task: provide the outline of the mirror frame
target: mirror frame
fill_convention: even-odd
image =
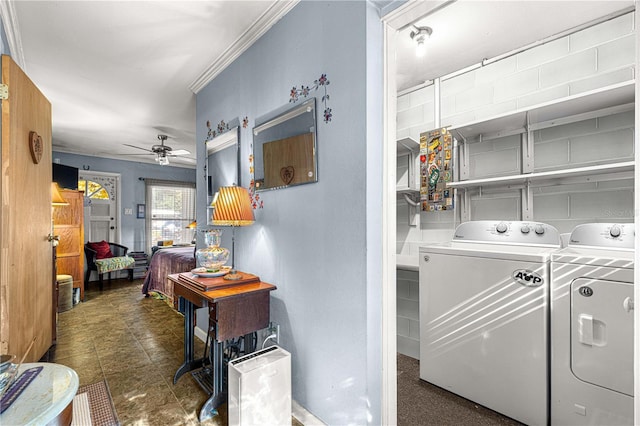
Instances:
[[[318,182],[317,125],[317,117],[316,98],[312,97],[302,102],[292,106],[288,104],[255,120],[255,126],[252,130],[253,138],[254,179],[256,192],[266,191],[280,189]],[[262,148],[264,144],[289,138],[306,134],[313,134],[312,159],[314,171],[313,178],[305,182],[285,184],[266,188],[259,185],[261,179],[264,180],[265,170],[262,170],[262,175],[257,174],[259,170],[258,161],[263,161],[264,155]],[[301,127],[292,130],[286,131],[278,138],[268,138],[264,140],[260,140],[260,133],[279,125],[283,125],[304,114],[308,114],[313,120],[308,132],[304,131],[300,131]]]
[[[235,185],[240,187],[240,166],[241,162],[240,153],[240,125],[234,124],[224,132],[211,139],[206,142],[206,155],[205,182],[207,194],[207,206],[210,207],[212,200],[217,188],[213,188],[209,181],[212,175],[210,169],[212,156],[218,153],[231,148],[235,146],[235,168],[233,176],[233,182],[225,182],[217,187]],[[210,221],[211,212],[207,212],[207,222]]]

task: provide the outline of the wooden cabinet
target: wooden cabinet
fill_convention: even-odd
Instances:
[[[80,288],[80,299],[84,301],[84,233],[83,192],[74,190],[62,190],[61,193],[63,197],[70,205],[55,207],[53,215],[54,230],[54,234],[59,236],[59,243],[56,250],[57,260],[57,274],[64,274],[73,276],[73,288]]]

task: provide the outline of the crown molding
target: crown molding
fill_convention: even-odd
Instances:
[[[250,28],[246,31],[214,61],[189,85],[189,89],[196,94],[201,90],[253,44],[277,22],[289,12],[301,0],[290,0],[288,1],[274,1],[270,8],[262,14]]]
[[[2,22],[9,47],[10,52],[9,53],[13,60],[23,71],[26,71],[24,55],[17,17],[14,7],[14,1],[2,0],[0,3],[0,14],[2,17]]]

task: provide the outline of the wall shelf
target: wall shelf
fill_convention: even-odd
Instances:
[[[408,137],[397,140],[397,155],[405,155],[411,153],[415,153],[419,152],[419,143],[410,137]]]
[[[458,126],[452,126],[450,131],[458,138],[458,176],[456,181],[447,183],[447,187],[461,189],[460,193],[456,194],[462,221],[471,220],[471,204],[472,188],[508,188],[519,187],[520,195],[520,216],[522,220],[533,220],[534,197],[531,186],[559,185],[592,182],[616,181],[634,178],[635,162],[628,155],[614,158],[607,162],[598,158],[588,158],[579,166],[574,167],[570,164],[560,165],[554,170],[536,171],[535,137],[539,135],[537,131],[626,113],[635,109],[635,80],[630,80],[539,104]],[[519,171],[515,174],[492,177],[473,177],[471,167],[473,161],[470,157],[472,150],[482,152],[483,147],[491,147],[492,141],[518,136],[516,146],[511,147],[512,152],[519,151]],[[478,149],[471,147],[487,143]],[[570,145],[560,145],[568,149]]]
[[[605,174],[627,172],[633,172],[635,165],[634,161],[623,162],[559,170],[523,174],[490,178],[477,179],[447,183],[447,187],[458,188],[466,188],[484,186],[493,186],[502,185],[502,186],[555,179],[574,177],[592,176],[596,174]]]
[[[552,122],[548,124],[552,126],[554,120],[627,104],[633,104],[635,99],[635,80],[630,80],[624,82],[577,94],[558,100],[543,103],[511,112],[457,126],[452,126],[451,130],[463,139],[463,142],[471,142],[483,136],[501,137],[513,134],[526,132],[527,128],[535,123]]]
[[[397,175],[396,192],[403,193],[414,194],[419,193],[418,170],[419,152],[420,144],[412,138],[408,137],[397,140]]]

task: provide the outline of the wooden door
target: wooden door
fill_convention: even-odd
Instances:
[[[84,195],[82,191],[70,190],[64,190],[60,191],[63,197],[69,204],[65,206],[54,207],[53,218],[54,234],[59,236],[59,243],[57,247],[57,274],[71,275],[73,278],[73,288],[80,288],[80,300],[84,300],[84,213],[83,209]]]
[[[85,223],[85,237],[86,241],[97,241],[120,242],[119,221],[120,216],[117,209],[119,193],[119,175],[107,173],[79,171],[79,181],[85,181],[85,196],[89,197],[90,201],[90,205],[86,208],[88,214]]]
[[[1,102],[2,128],[2,171],[0,177],[1,196],[0,269],[0,353],[11,354],[21,358],[35,337],[35,342],[24,362],[33,362],[41,358],[52,344],[53,312],[53,247],[48,238],[52,231],[51,185],[52,177],[51,130],[51,104],[9,56],[2,55],[2,83],[8,86],[8,98]],[[32,158],[30,146],[30,132],[36,132],[40,137],[41,156],[38,163]]]

